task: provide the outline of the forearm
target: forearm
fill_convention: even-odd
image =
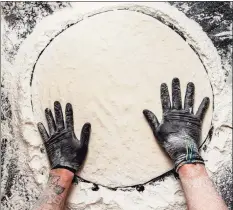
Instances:
[[[54,169],[50,171],[50,173],[48,183],[44,191],[41,195],[39,199],[36,203],[33,208],[33,210],[63,210],[64,208],[65,203],[70,187],[72,183],[73,175],[74,177],[73,173],[65,169]]]
[[[178,171],[187,202],[188,208],[190,210],[226,210],[228,209],[223,200],[218,194],[214,187],[214,186],[207,173],[204,165],[202,164],[185,164],[184,166],[180,167],[179,171]]]

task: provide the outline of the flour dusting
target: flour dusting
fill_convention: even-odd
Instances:
[[[16,156],[19,160],[21,167],[27,177],[26,189],[29,189],[29,194],[30,206],[36,198],[43,187],[46,183],[48,175],[48,164],[46,155],[41,140],[37,138],[38,134],[35,124],[38,119],[33,115],[31,104],[31,94],[34,94],[30,85],[32,69],[40,53],[51,40],[70,25],[92,17],[98,18],[98,14],[108,11],[114,11],[135,12],[151,16],[169,26],[175,26],[175,30],[185,38],[185,43],[192,47],[202,62],[208,74],[208,78],[212,87],[214,99],[214,108],[212,122],[212,138],[207,138],[201,149],[201,153],[206,162],[206,166],[211,177],[218,182],[215,178],[218,174],[220,165],[231,159],[231,144],[232,127],[231,118],[232,114],[231,103],[231,87],[225,83],[220,58],[217,51],[208,37],[197,23],[186,17],[184,14],[168,4],[159,2],[160,3],[139,3],[135,4],[115,3],[96,3],[91,6],[87,3],[80,3],[74,4],[73,8],[66,8],[47,17],[40,21],[32,32],[23,43],[18,51],[16,59],[12,65],[3,61],[3,67],[7,81],[8,91],[11,89],[12,95],[9,99],[12,106],[12,127],[4,127],[4,133],[13,132],[15,139],[17,139],[17,148],[6,150],[9,152],[19,151],[20,155]],[[139,193],[135,187],[120,187],[114,190],[99,185],[97,191],[93,190],[93,183],[80,182],[73,186],[69,199],[67,209],[104,209],[121,210],[125,209],[129,210],[134,209],[155,209],[159,210],[168,209],[186,209],[185,202],[181,187],[179,181],[174,176],[170,175],[159,181],[151,181],[144,185],[144,191]],[[24,209],[28,208],[28,204],[19,201],[23,195],[17,192],[22,189],[17,188],[14,192],[10,199],[5,202],[9,204],[12,210],[17,209]],[[159,100],[157,96],[152,94],[154,100]],[[10,68],[14,70],[10,72],[6,70]],[[150,168],[146,168],[147,172],[150,172]],[[79,127],[82,122],[77,122]],[[43,106],[47,106],[46,102]],[[14,168],[14,164],[10,167]],[[6,183],[5,179],[2,183]],[[14,181],[10,184],[14,185]],[[151,131],[148,129],[147,133]]]

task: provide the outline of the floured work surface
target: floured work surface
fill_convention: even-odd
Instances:
[[[171,87],[172,77],[180,77],[183,98],[187,82],[192,81],[196,85],[195,104],[195,111],[205,96],[210,97],[212,105],[213,100],[211,86],[206,72],[198,57],[188,44],[175,32],[154,18],[136,12],[126,11],[112,11],[87,18],[67,29],[54,39],[42,54],[37,63],[34,71],[32,85],[32,99],[35,121],[45,122],[44,109],[48,107],[53,108],[53,102],[58,99],[64,107],[66,102],[71,102],[74,108],[75,124],[76,135],[79,136],[82,125],[86,122],[93,124],[88,156],[83,169],[80,174],[81,178],[100,184],[113,187],[140,184],[150,180],[172,169],[173,165],[156,142],[150,129],[141,111],[146,108],[152,110],[161,121],[162,113],[160,101],[160,83],[165,82]],[[204,142],[210,128],[212,113],[212,106],[210,106],[204,124],[202,138]]]

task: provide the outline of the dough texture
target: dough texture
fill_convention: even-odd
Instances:
[[[35,122],[45,122],[44,110],[46,107],[53,108],[53,102],[58,99],[64,107],[67,102],[72,103],[74,111],[75,129],[78,138],[82,125],[86,122],[90,122],[92,126],[92,131],[87,159],[82,170],[79,175],[84,179],[109,187],[127,186],[144,183],[164,173],[173,168],[173,164],[158,145],[141,111],[146,108],[153,111],[161,121],[162,111],[160,101],[160,84],[166,82],[170,89],[173,76],[180,78],[183,98],[187,82],[193,81],[196,87],[195,102],[195,111],[205,96],[209,97],[211,102],[203,125],[202,142],[206,137],[211,125],[213,99],[211,86],[206,72],[198,57],[188,44],[175,32],[157,20],[146,15],[130,11],[112,11],[97,15],[85,19],[67,29],[54,39],[41,56],[36,64],[31,87],[33,109]]]

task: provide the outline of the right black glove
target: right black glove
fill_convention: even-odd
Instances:
[[[148,110],[144,110],[143,113],[147,120],[155,136],[159,143],[165,150],[174,162],[176,172],[183,165],[188,163],[200,163],[204,164],[204,161],[200,155],[198,151],[198,144],[200,143],[202,122],[207,109],[209,104],[209,98],[204,98],[195,116],[193,113],[194,95],[194,91],[195,87],[193,83],[188,83],[185,97],[184,108],[182,108],[181,94],[180,87],[180,83],[178,78],[174,78],[172,82],[172,108],[171,104],[167,85],[164,82],[161,86],[161,100],[163,111],[163,118],[161,124],[158,121],[156,117],[152,112]]]
[[[51,110],[47,108],[45,112],[46,117],[50,134],[48,134],[45,128],[42,123],[38,123],[38,128],[44,143],[51,166],[52,169],[59,168],[65,168],[75,173],[79,169],[86,157],[88,149],[89,138],[90,138],[91,127],[90,123],[85,123],[83,127],[81,132],[81,136],[80,140],[77,139],[74,130],[73,111],[72,106],[69,102],[66,106],[66,123],[64,123],[62,109],[60,104],[57,100],[54,104],[54,107],[56,123],[55,122]]]

